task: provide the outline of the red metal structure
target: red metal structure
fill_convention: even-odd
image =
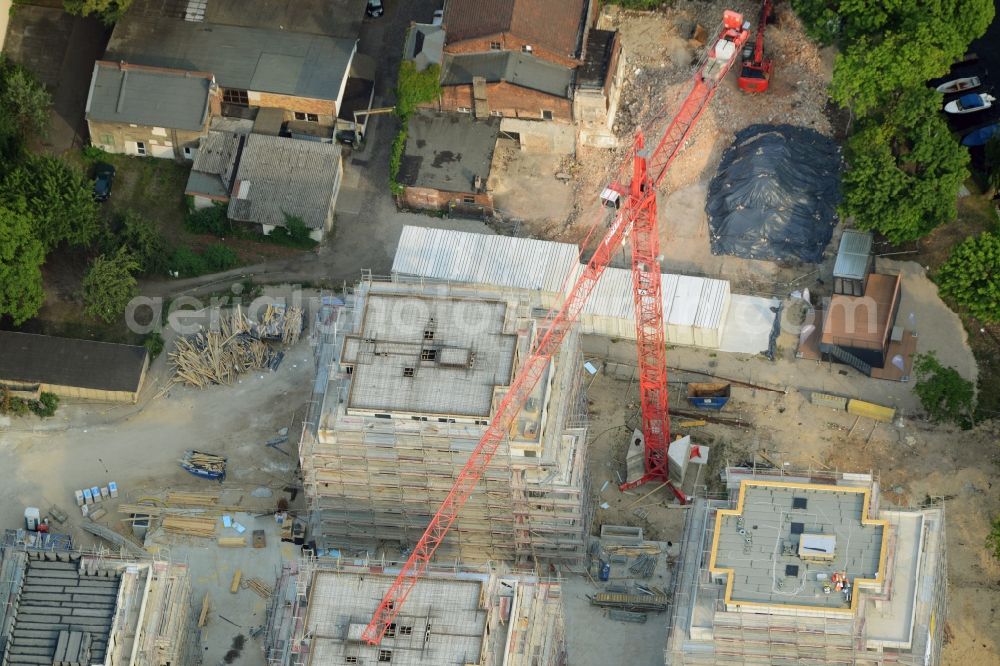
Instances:
[[[740,13],[726,11],[717,39],[697,68],[690,93],[652,151],[648,151],[642,131],[635,137],[630,183],[613,183],[602,196],[605,204],[618,209],[606,232],[559,310],[552,313],[542,327],[543,333],[498,406],[482,438],[458,476],[456,483],[427,527],[361,636],[370,645],[378,645],[438,548],[551,361],[578,318],[588,298],[615,253],[631,233],[633,274],[642,400],[642,425],[645,438],[645,475],[631,486],[656,478],[668,483],[666,449],[669,442],[668,398],[662,308],[659,239],[657,219],[656,190],[664,175],[747,39],[749,35]]]
[[[771,0],[764,0],[761,9],[754,46],[751,52],[748,47],[744,52],[741,70],[738,80],[738,87],[743,91],[756,93],[765,92],[769,86],[769,81],[773,68],[773,59],[764,59],[764,38],[765,30],[773,9]]]

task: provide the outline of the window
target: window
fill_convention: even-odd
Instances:
[[[542,119],[547,120],[552,120],[553,118],[553,112],[550,110],[543,109],[541,112]]]
[[[114,137],[110,134],[101,135],[101,143],[105,145],[114,145]]]
[[[420,355],[420,359],[423,361],[436,361],[437,357],[437,349],[422,349]]]
[[[472,196],[463,196],[463,203],[468,204],[474,204],[476,199]]]
[[[403,376],[406,377],[410,378],[414,377],[414,368],[410,367],[404,367],[403,370]]]
[[[317,114],[300,112],[294,112],[295,121],[296,120],[314,122],[318,122],[319,120]]]
[[[234,89],[229,89],[227,88],[223,90],[223,102],[243,106],[249,106],[248,92],[246,90]]]
[[[457,107],[456,111],[460,113],[471,113],[472,109],[469,107]]]
[[[424,330],[423,335],[423,339],[426,340],[433,340],[434,336],[434,331],[432,330]]]
[[[183,148],[183,153],[185,158],[188,159],[193,159],[193,149],[189,146],[187,146]]]
[[[355,366],[349,365],[348,365],[344,367],[344,370],[345,374],[350,375],[354,374],[353,373],[353,367]]]
[[[493,50],[501,50],[501,43],[497,41],[491,41],[490,44],[490,49]]]
[[[403,626],[399,626],[398,631],[399,635],[403,636],[412,635],[413,627],[409,626],[401,625]]]
[[[354,656],[346,656],[345,659],[345,663],[350,664],[355,664],[359,663],[358,661],[358,657]]]
[[[387,663],[391,662],[392,656],[392,651],[388,650],[380,649],[378,655],[378,662],[383,663]]]
[[[394,638],[396,635],[396,624],[391,622],[386,629],[385,637],[390,638]]]
[[[146,147],[145,143],[140,141],[141,142],[136,142],[136,154],[140,156],[144,156],[147,154]]]
[[[498,110],[491,110],[490,113],[491,116],[499,117],[503,117],[503,112]]]
[[[522,52],[527,53],[532,53],[533,49],[531,45],[522,45]]]

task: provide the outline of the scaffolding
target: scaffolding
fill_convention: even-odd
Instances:
[[[474,565],[433,566],[415,589],[405,614],[399,616],[380,646],[372,648],[360,640],[360,632],[380,600],[380,591],[390,583],[400,563],[380,560],[306,557],[286,565],[274,589],[264,636],[264,648],[268,666],[307,666],[323,663],[378,663],[381,658],[403,666],[435,666],[441,663],[467,663],[482,666],[561,666],[565,664],[564,621],[559,580],[542,579],[534,574]]]
[[[526,357],[536,331],[536,308],[524,292],[423,285],[419,283],[378,281],[369,277],[347,292],[336,317],[326,316],[327,325],[316,346],[316,380],[303,428],[300,453],[304,487],[313,516],[313,532],[318,552],[373,552],[396,543],[402,552],[419,539],[435,511],[451,490],[458,475],[482,435],[488,416],[459,418],[442,415],[360,413],[350,406],[351,381],[359,381],[340,356],[345,337],[358,335],[369,300],[401,295],[433,299],[459,299],[504,304],[503,331],[518,335],[511,372],[516,372],[518,359]],[[592,513],[587,475],[586,400],[582,379],[582,359],[575,334],[555,361],[535,406],[537,425],[520,429],[504,442],[437,555],[474,563],[490,560],[576,562],[583,556]],[[502,397],[504,386],[493,387],[494,403]]]
[[[666,633],[665,664],[681,666],[717,664],[729,666],[815,664],[860,664],[865,666],[939,664],[947,599],[944,507],[941,501],[928,501],[918,507],[893,507],[878,499],[878,484],[868,475],[824,471],[822,483],[846,486],[866,485],[872,488],[871,513],[889,522],[885,577],[880,588],[854,590],[860,597],[855,613],[825,614],[815,609],[780,608],[780,614],[764,608],[727,608],[724,599],[725,581],[710,572],[712,540],[718,510],[733,508],[735,499],[698,498],[688,513],[672,585],[672,604]],[[728,468],[729,491],[734,494],[740,480],[748,478],[768,480],[811,479],[808,472]]]

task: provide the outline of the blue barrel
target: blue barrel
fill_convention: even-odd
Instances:
[[[601,581],[608,581],[610,577],[611,566],[609,562],[601,560],[598,578]]]

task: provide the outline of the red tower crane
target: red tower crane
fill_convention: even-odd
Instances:
[[[559,310],[551,314],[542,326],[543,334],[511,383],[475,449],[460,472],[455,483],[382,600],[361,636],[370,645],[378,645],[427,567],[438,548],[551,361],[575,323],[591,293],[618,248],[632,235],[633,290],[635,303],[640,377],[642,425],[645,441],[645,474],[629,486],[655,479],[669,483],[666,452],[669,441],[669,424],[664,326],[662,312],[661,281],[656,191],[700,116],[734,62],[749,33],[741,14],[726,10],[717,38],[695,70],[692,88],[654,148],[649,151],[643,132],[638,132],[633,146],[631,177],[628,183],[614,182],[602,195],[603,204],[618,209],[608,228]],[[675,489],[679,499],[687,499]]]
[[[771,0],[764,0],[761,9],[753,50],[751,51],[748,46],[744,48],[743,59],[738,84],[739,88],[746,92],[765,92],[769,86],[769,80],[773,70],[773,59],[764,59],[764,38],[765,30],[773,9]]]

